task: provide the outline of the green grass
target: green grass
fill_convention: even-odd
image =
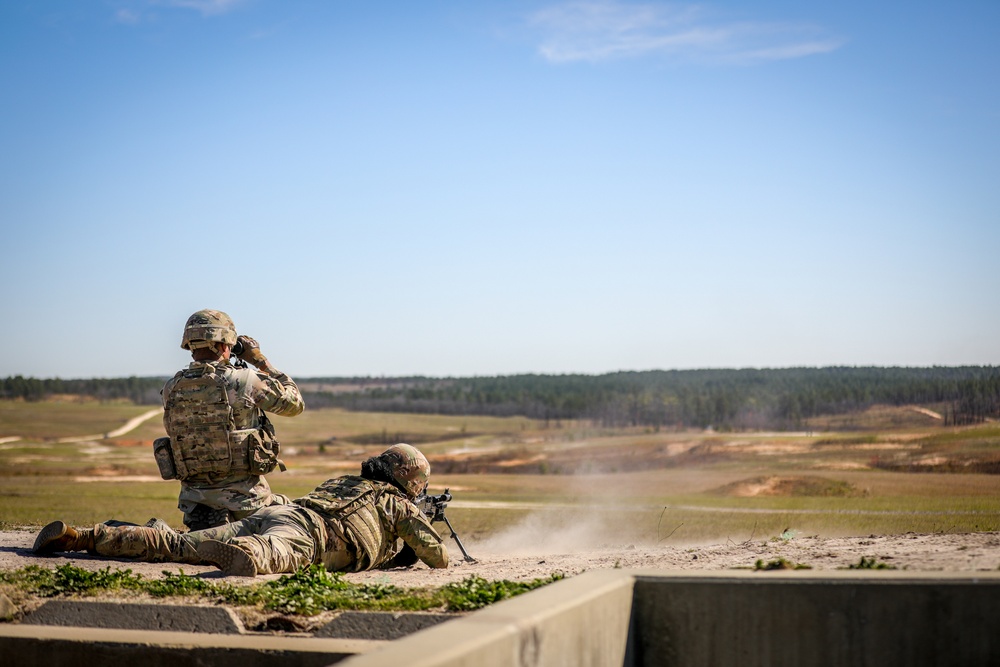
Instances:
[[[484,433],[492,438],[538,430],[542,425],[538,421],[520,417],[495,417],[352,412],[336,409],[312,410],[308,409],[295,418],[274,417],[273,421],[282,443],[291,446],[315,445],[335,438],[339,441],[350,441],[353,436],[362,439],[367,443],[374,439],[373,445],[380,446],[383,433],[389,443],[413,438],[433,452],[436,442],[451,442],[462,438],[481,439]]]
[[[181,527],[181,514],[176,508],[179,485],[175,482],[107,482],[79,483],[70,478],[45,476],[0,478],[0,524],[10,526],[39,526],[58,518],[72,525],[92,525],[112,518],[141,524],[151,517],[161,517],[176,528]]]
[[[107,403],[89,402],[65,402],[51,401],[35,402],[0,400],[0,437],[15,436],[36,439],[49,439],[78,436],[109,432],[121,426],[127,421],[148,411],[155,406],[139,406],[124,402]]]
[[[317,564],[263,583],[244,585],[217,583],[189,575],[165,572],[162,579],[147,579],[129,570],[112,570],[107,568],[93,572],[67,563],[52,569],[31,566],[13,571],[0,571],[0,583],[16,588],[23,595],[40,598],[114,595],[118,597],[148,596],[155,598],[175,597],[192,598],[236,606],[253,607],[287,614],[309,616],[333,610],[422,611],[431,609],[458,612],[474,610],[563,579],[562,573],[528,582],[488,581],[476,576],[435,589],[427,588],[408,589],[386,584],[349,583],[340,573],[330,573]]]
[[[922,444],[932,445],[962,443],[969,441],[977,441],[988,440],[1000,446],[1000,425],[992,423],[982,425],[949,430],[933,434],[921,439]]]

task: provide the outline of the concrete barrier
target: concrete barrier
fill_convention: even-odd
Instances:
[[[713,665],[768,666],[1000,665],[1000,573],[966,574],[880,572],[780,572],[670,573],[621,570],[585,573],[343,661],[345,667],[405,664],[409,667],[549,667],[579,665],[648,666]]]
[[[693,576],[688,575],[636,574],[628,665],[780,666],[831,665],[881,667],[887,665],[934,666],[1000,665],[1000,577],[995,572],[984,576],[881,571],[808,574],[801,572],[755,572]]]
[[[676,572],[609,570],[582,574],[394,641],[92,629],[0,623],[0,655],[18,665],[111,664],[140,657],[144,667],[213,664],[247,666],[342,664],[347,667],[402,665],[409,667],[501,667],[729,665],[754,666],[951,666],[1000,665],[1000,572],[968,573],[915,573],[892,571],[788,571]]]
[[[456,614],[400,612],[398,613],[386,612],[344,611],[312,634],[317,637],[356,639],[394,640],[424,629],[456,618]]]
[[[383,642],[336,639],[323,639],[280,636],[216,635],[195,633],[86,628],[14,624],[0,624],[0,665],[67,667],[140,664],[144,667],[202,667],[207,664],[216,667],[318,667],[337,663],[345,658],[376,648]]]
[[[633,578],[619,570],[593,572],[563,580],[524,595],[501,602],[459,619],[430,628],[385,645],[367,654],[350,658],[341,663],[346,667],[367,667],[389,665],[405,665],[409,667],[481,667],[540,666],[593,667],[624,664],[632,604]]]
[[[127,603],[117,603],[86,600],[49,600],[25,617],[22,624],[74,627],[86,627],[216,634],[239,634],[245,631],[242,623],[231,609],[219,606]]]

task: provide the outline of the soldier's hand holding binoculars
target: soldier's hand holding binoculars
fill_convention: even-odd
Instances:
[[[263,354],[257,341],[249,336],[239,335],[232,352],[239,358],[249,363],[262,370],[268,370],[270,366],[269,362]]]

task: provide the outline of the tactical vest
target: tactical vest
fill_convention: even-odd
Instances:
[[[358,550],[356,568],[362,568],[366,561],[373,567],[377,567],[392,556],[395,546],[395,538],[386,535],[379,515],[378,502],[386,494],[402,495],[388,485],[373,482],[358,476],[349,475],[329,480],[312,492],[293,502],[340,521],[348,538]]]
[[[184,480],[196,478],[200,481],[220,480],[239,474],[266,474],[272,471],[277,463],[277,455],[258,428],[236,429],[225,375],[218,373],[213,366],[207,364],[185,369],[177,373],[165,404],[165,426],[170,438],[170,448],[177,479]]]

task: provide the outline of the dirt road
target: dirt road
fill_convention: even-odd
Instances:
[[[122,426],[107,433],[82,436],[67,437],[58,439],[57,442],[62,443],[72,443],[92,441],[119,437],[128,433],[134,430],[144,422],[163,413],[163,408],[157,408],[148,411],[136,417],[129,420]]]

